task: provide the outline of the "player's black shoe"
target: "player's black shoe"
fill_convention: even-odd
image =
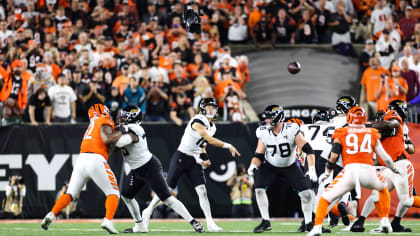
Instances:
[[[330,228],[334,228],[338,226],[338,222],[339,220],[338,216],[337,216],[334,214],[330,213],[329,215],[330,219],[329,226]]]
[[[393,221],[391,224],[393,231],[394,232],[412,232],[411,228],[407,228],[400,224],[395,224]]]
[[[322,227],[322,233],[331,233],[331,230],[327,228]]]
[[[344,202],[340,202],[337,207],[341,215],[342,221],[345,226],[348,226],[350,224],[350,220],[348,215],[347,208]]]
[[[305,232],[310,232],[312,229],[314,224],[311,222],[307,224],[305,224]]]
[[[254,229],[254,233],[261,233],[265,231],[268,231],[272,229],[271,226],[271,225],[270,221],[266,220],[263,219],[261,223],[256,227]]]
[[[305,232],[305,223],[304,219],[303,219],[300,226],[297,231],[300,232]]]
[[[196,231],[194,232],[200,233],[204,233],[205,231],[203,225],[199,222],[197,220],[193,219],[190,223],[194,229]]]
[[[353,232],[363,232],[365,231],[364,224],[364,219],[361,217],[360,216],[352,226],[351,225],[350,231]]]

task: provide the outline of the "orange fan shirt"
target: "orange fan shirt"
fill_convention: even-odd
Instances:
[[[403,155],[403,153],[407,159],[408,155],[405,150],[404,141],[403,126],[403,122],[401,118],[396,111],[390,110],[385,114],[383,119],[386,121],[393,119],[397,120],[400,124],[399,127],[389,131],[390,132],[389,137],[386,137],[381,141],[385,151],[389,154],[393,161],[396,161],[398,157]],[[383,163],[382,159],[378,158],[379,163],[384,166],[385,166],[384,161]]]
[[[343,166],[353,163],[357,163],[364,164],[373,165],[373,160],[375,147],[377,142],[380,138],[380,134],[377,130],[373,128],[357,127],[343,127],[345,128],[340,128],[335,131],[332,137],[334,139],[338,139],[342,146],[342,151],[341,153],[343,162]]]
[[[101,137],[101,128],[103,125],[107,125],[111,126],[112,130],[114,130],[114,122],[108,117],[96,117],[91,119],[90,124],[84,134],[81,145],[80,149],[80,153],[94,153],[102,155],[108,161],[109,150],[109,146],[104,143]]]

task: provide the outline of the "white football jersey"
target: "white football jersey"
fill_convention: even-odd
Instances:
[[[408,138],[409,130],[408,126],[404,123],[403,126],[403,130],[404,140],[405,142]]]
[[[331,138],[336,129],[344,127],[346,124],[347,126],[347,117],[345,116],[336,116],[338,117],[334,117],[330,122],[330,126],[328,130],[327,141],[327,142],[324,148],[323,147],[323,152],[321,153],[321,157],[327,160],[329,159],[329,157],[332,147],[332,140]],[[336,164],[341,167],[342,167],[342,161],[341,157],[337,160]]]
[[[329,122],[323,121],[319,121],[314,124],[305,124],[301,126],[301,130],[304,134],[305,138],[309,143],[314,151],[316,150],[321,151],[323,150],[327,143],[328,136],[328,132],[332,129]]]
[[[189,122],[185,130],[179,146],[178,151],[190,156],[197,157],[199,156],[203,148],[207,146],[207,141],[199,135],[197,131],[192,129],[192,123],[198,122],[205,126],[207,132],[210,136],[214,136],[216,131],[216,127],[214,123],[209,121],[204,115],[196,114]]]
[[[152,158],[152,154],[150,152],[148,148],[147,141],[144,129],[139,125],[137,124],[127,124],[129,125],[124,125],[126,126],[138,136],[139,140],[138,142],[129,144],[122,148],[123,157],[124,159],[129,165],[132,170],[136,169],[144,165]]]
[[[296,135],[300,132],[299,126],[294,123],[284,123],[281,132],[277,135],[274,134],[271,129],[269,129],[265,126],[260,126],[256,131],[256,135],[266,147],[265,155],[265,159],[272,165],[276,167],[286,167],[290,166],[295,162],[296,158],[296,146],[295,139]]]

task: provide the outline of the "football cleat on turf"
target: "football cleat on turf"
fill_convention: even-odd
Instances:
[[[350,224],[350,220],[348,215],[347,208],[344,202],[340,202],[337,207],[341,215],[342,221],[345,226],[348,226]]]
[[[338,226],[339,217],[334,214],[330,213],[329,214],[329,228],[334,228]]]
[[[308,235],[306,236],[318,236],[322,235],[322,225],[316,225],[318,226],[314,226],[310,232],[306,234]]]
[[[303,219],[300,226],[297,231],[300,232],[305,232],[305,223],[304,219]]]
[[[199,222],[197,220],[193,219],[190,223],[194,229],[196,231],[194,232],[200,233],[204,233],[205,231],[203,225]]]
[[[392,233],[393,231],[392,232],[392,227],[390,223],[388,218],[386,217],[385,217],[381,219],[380,227],[382,228],[382,232],[387,233]]]
[[[148,227],[151,216],[153,212],[154,211],[150,208],[148,207],[144,209],[141,215],[143,220],[142,222],[143,222],[146,227]]]
[[[327,228],[322,227],[322,233],[331,233],[331,230]]]
[[[104,218],[102,225],[101,223],[101,228],[102,228],[108,232],[110,234],[116,234],[120,233],[115,229],[113,222],[109,220],[106,218]]]
[[[271,230],[272,228],[271,229],[271,224],[269,220],[265,220],[263,219],[261,223],[256,227],[255,227],[253,232],[256,233],[262,233],[262,232]]]
[[[311,222],[307,224],[305,224],[305,232],[310,232],[314,226],[312,222]]]
[[[49,212],[43,219],[41,223],[41,225],[42,229],[47,230],[48,230],[49,226],[56,218],[53,212]]]
[[[223,229],[218,226],[213,222],[214,223],[207,223],[207,231],[210,232],[223,232]]]
[[[412,232],[411,228],[407,228],[400,224],[397,224],[393,222],[391,222],[391,224],[393,232]]]
[[[124,230],[124,233],[147,233],[148,231],[148,229],[143,222],[138,222],[140,223],[136,223],[134,227],[130,228]]]
[[[356,220],[350,228],[350,231],[353,232],[364,232],[365,230],[363,221],[360,218]]]

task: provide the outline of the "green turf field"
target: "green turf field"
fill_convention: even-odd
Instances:
[[[41,230],[39,223],[10,223],[0,223],[0,236],[25,235],[31,236],[46,235],[66,236],[77,235],[107,235],[109,234],[100,228],[100,223],[53,223],[48,231]],[[149,234],[154,235],[170,236],[185,235],[191,235],[195,234],[188,223],[175,223],[171,222],[165,223],[154,223],[152,222],[149,227]],[[256,235],[252,232],[253,228],[260,222],[254,221],[244,221],[242,222],[217,222],[220,227],[224,228],[225,232],[221,233],[207,233],[214,235],[235,235],[239,236]],[[272,223],[273,231],[265,232],[264,235],[305,235],[305,234],[295,232],[299,225],[299,222],[295,221],[277,221]],[[413,233],[394,233],[391,235],[420,235],[420,221],[405,221],[404,225],[413,229]],[[341,229],[345,226],[340,226],[332,231],[334,235],[373,235],[369,233],[355,233],[341,232]],[[132,223],[116,223],[116,228],[121,232],[126,228],[131,227]],[[377,226],[380,223],[376,221],[369,221],[365,223],[368,230],[369,230]],[[333,234],[324,234],[328,236]]]

